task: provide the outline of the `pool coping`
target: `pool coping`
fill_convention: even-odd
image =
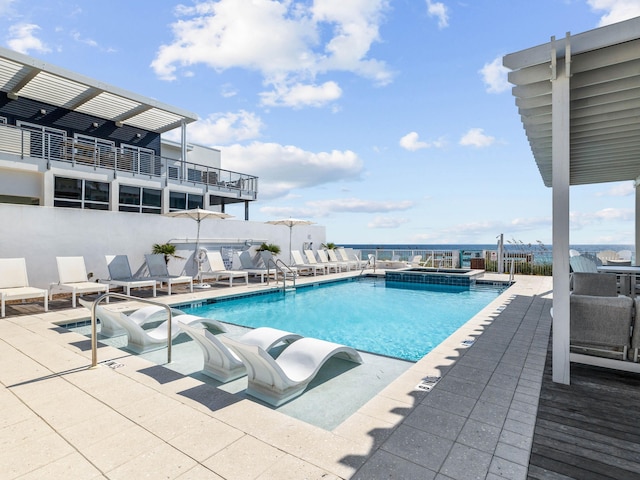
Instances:
[[[75,395],[82,397],[90,392],[102,407],[122,415],[119,406],[125,398],[115,399],[106,392],[93,392],[84,382],[94,385],[89,377],[95,375],[129,385],[132,391],[155,392],[158,404],[183,405],[189,418],[198,418],[200,422],[222,424],[229,430],[223,437],[225,441],[206,457],[193,451],[203,446],[177,444],[176,440],[168,435],[154,432],[154,440],[178,458],[189,472],[212,470],[228,478],[240,478],[234,467],[251,452],[251,462],[261,465],[261,472],[249,478],[257,478],[265,472],[280,472],[278,478],[300,478],[300,472],[328,473],[337,478],[365,475],[371,465],[379,465],[381,457],[393,462],[406,461],[413,468],[421,468],[434,474],[447,465],[446,460],[437,468],[428,468],[418,462],[393,453],[389,442],[413,427],[404,425],[412,414],[420,408],[426,398],[441,390],[444,380],[470,351],[474,351],[483,332],[490,329],[495,319],[501,317],[514,296],[536,296],[545,291],[550,292],[551,278],[524,277],[458,330],[344,422],[331,432],[314,427],[248,400],[236,402],[214,409],[195,399],[187,398],[180,392],[200,388],[200,382],[188,378],[162,383],[144,373],[155,366],[111,348],[100,348],[101,360],[116,358],[126,362],[126,368],[100,368],[89,372],[83,368],[64,377],[74,388]],[[54,380],[62,364],[86,365],[88,353],[77,348],[78,337],[58,334],[53,323],[79,317],[77,310],[8,318],[1,326],[10,333],[1,336],[4,342],[30,337],[30,343],[41,345],[42,349],[29,349],[27,356],[43,368],[51,369]],[[125,415],[133,430],[149,431],[149,406],[134,394],[124,390],[121,395],[134,404]],[[75,460],[85,468],[89,459],[93,458],[81,441],[72,442],[64,429],[55,428],[55,422],[48,420],[48,424],[54,426],[54,433],[64,439],[80,457]],[[97,470],[109,478],[114,472],[135,471],[145,461],[139,456],[112,467],[102,466]],[[11,391],[37,414],[42,407],[27,395],[20,394],[26,380],[12,384]],[[196,300],[212,292],[157,297],[168,302]],[[429,392],[417,390],[417,386],[427,376],[440,376],[441,380]],[[68,406],[75,398],[58,394],[52,403]],[[65,362],[45,354],[55,347],[64,351]],[[12,377],[29,377],[29,372],[15,372],[5,364],[3,370],[9,369]],[[534,343],[538,347],[547,326],[542,325]],[[40,469],[61,463],[61,458],[42,465]],[[498,464],[507,465],[503,457],[494,455]],[[452,455],[458,452],[455,441],[448,452]],[[472,337],[477,338],[474,345],[463,343]],[[25,350],[16,349],[15,356],[23,355]],[[99,464],[94,460],[89,462],[95,469]],[[48,416],[40,412],[38,417],[45,420]],[[535,373],[529,383],[536,384]],[[436,449],[442,442],[432,442]],[[503,428],[500,432],[515,433]],[[289,467],[283,470],[282,461]],[[529,396],[536,398],[534,390]],[[121,304],[114,308],[126,308]]]

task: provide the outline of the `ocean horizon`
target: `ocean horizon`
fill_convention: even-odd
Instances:
[[[498,246],[497,243],[491,244],[388,244],[366,243],[341,244],[347,248],[362,250],[465,250],[475,251],[484,250],[497,250]],[[596,252],[606,250],[628,250],[635,251],[635,246],[631,244],[571,244],[569,248],[582,252]],[[504,246],[505,250],[530,250],[534,252],[552,251],[552,245],[534,243],[528,244],[519,244],[510,243],[505,241]]]

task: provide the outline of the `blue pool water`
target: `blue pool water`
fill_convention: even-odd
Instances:
[[[404,284],[385,284],[384,279],[361,279],[356,281],[349,281],[298,289],[295,294],[274,293],[218,302],[191,308],[177,307],[188,313],[248,327],[268,326],[351,346],[357,349],[412,361],[417,361],[425,355],[504,291],[504,287],[482,286],[467,288],[439,286],[420,287]]]

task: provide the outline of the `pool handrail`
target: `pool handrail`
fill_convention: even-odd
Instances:
[[[277,283],[277,274],[278,270],[282,275],[283,277],[283,291],[287,292],[286,291],[286,281],[287,275],[283,267],[287,268],[292,279],[294,290],[296,287],[296,272],[288,265],[280,259],[267,258],[269,259],[264,260],[267,268],[267,285],[269,285],[270,277],[270,267],[272,263],[276,272],[276,285]]]
[[[143,298],[112,292],[106,292],[98,297],[91,305],[91,339],[92,361],[91,368],[97,367],[97,328],[96,307],[102,300],[113,297],[128,300],[132,300],[153,305],[162,307],[166,309],[168,313],[167,328],[168,326],[167,337],[167,363],[171,363],[172,347],[172,311],[171,306],[155,301],[148,300]]]

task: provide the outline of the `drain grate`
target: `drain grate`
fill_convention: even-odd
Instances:
[[[423,391],[430,391],[438,382],[438,381],[442,378],[438,376],[428,376],[423,378],[421,382],[416,386],[416,389]]]
[[[119,363],[114,360],[107,360],[100,363],[110,368],[114,369],[122,367],[124,364]]]

